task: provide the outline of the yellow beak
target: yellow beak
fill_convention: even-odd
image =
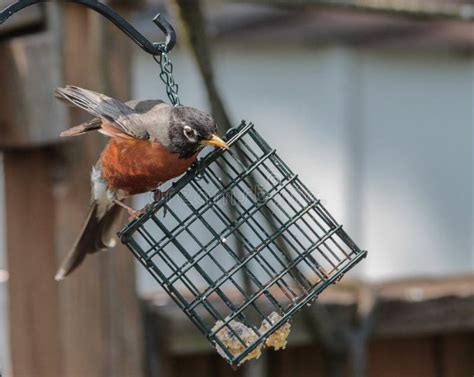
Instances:
[[[229,147],[221,138],[216,135],[213,135],[211,139],[201,141],[202,144],[209,145],[226,149],[229,149]]]

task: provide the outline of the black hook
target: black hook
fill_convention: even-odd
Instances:
[[[140,47],[146,52],[154,56],[169,52],[174,46],[176,42],[176,33],[173,27],[158,13],[153,20],[153,21],[166,36],[165,42],[161,43],[153,43],[144,37],[141,33],[110,7],[98,1],[90,0],[63,0],[63,1],[81,4],[99,13],[111,21]],[[8,6],[0,12],[0,25],[17,12],[31,5],[51,1],[49,0],[20,0]]]

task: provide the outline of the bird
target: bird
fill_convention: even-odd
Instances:
[[[62,132],[60,137],[73,137],[96,131],[110,138],[91,172],[91,203],[83,226],[76,240],[61,264],[55,276],[56,281],[62,280],[80,265],[87,255],[114,247],[116,242],[113,231],[120,217],[122,207],[133,217],[139,217],[146,208],[141,210],[132,209],[122,201],[129,196],[153,191],[156,200],[161,196],[160,185],[184,173],[196,160],[198,153],[207,145],[227,149],[228,145],[217,135],[217,124],[209,114],[195,108],[181,105],[173,106],[161,100],[137,100],[122,102],[109,96],[73,85],[55,89],[55,96],[61,101],[84,110],[94,117],[93,119]]]

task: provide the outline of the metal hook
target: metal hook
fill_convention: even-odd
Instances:
[[[155,56],[171,51],[176,42],[176,32],[169,22],[159,14],[156,15],[153,21],[166,36],[165,42],[161,43],[153,43],[144,37],[141,33],[110,7],[98,1],[90,0],[64,0],[64,2],[71,2],[81,4],[99,13],[108,19],[113,23],[140,47],[146,52]],[[0,25],[17,12],[31,5],[51,1],[49,0],[20,0],[8,6],[0,12]]]

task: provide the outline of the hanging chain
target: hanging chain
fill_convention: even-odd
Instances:
[[[166,91],[169,99],[174,106],[180,106],[180,101],[178,95],[178,85],[175,81],[173,75],[173,66],[166,52],[163,52],[159,55],[154,55],[153,57],[154,59],[160,67],[161,71],[160,73],[160,77],[166,87]]]

